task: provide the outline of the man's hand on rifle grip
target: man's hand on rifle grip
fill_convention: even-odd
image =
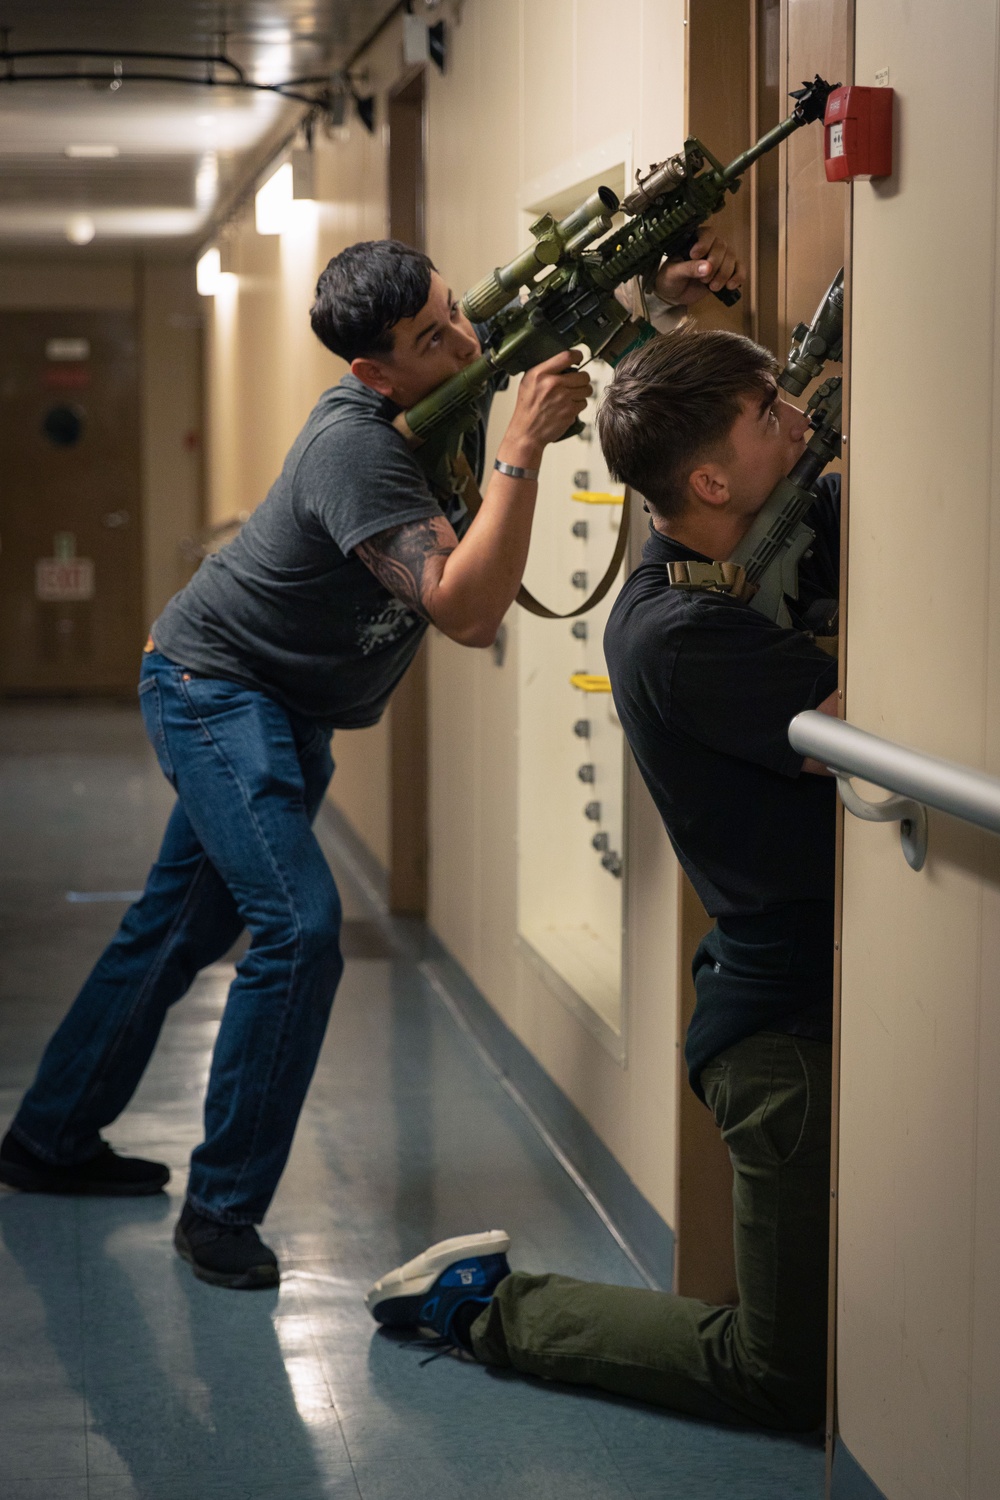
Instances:
[[[578,348],[558,354],[526,371],[519,386],[516,407],[503,442],[526,443],[539,449],[563,437],[584,409],[593,389],[588,375],[576,368],[584,356]]]
[[[709,291],[718,293],[724,289],[734,292],[742,286],[746,278],[746,270],[728,243],[706,228],[699,234],[686,259],[666,260],[660,266],[655,281],[655,293],[664,302],[679,306],[689,307],[701,300]]]

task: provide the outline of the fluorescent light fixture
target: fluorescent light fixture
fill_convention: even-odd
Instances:
[[[220,252],[218,246],[212,246],[201,256],[196,265],[196,285],[198,294],[208,297],[217,295],[222,285],[222,277]]]
[[[94,239],[96,232],[96,225],[92,218],[83,214],[72,215],[67,221],[65,228],[66,237],[71,243],[81,246],[88,244]]]
[[[255,200],[255,221],[257,233],[264,235],[278,235],[287,227],[291,216],[293,200],[293,169],[290,161],[285,161],[258,190]]]
[[[200,209],[206,210],[212,207],[217,196],[218,186],[218,168],[217,157],[214,152],[206,152],[201,159],[195,179],[195,202]]]
[[[76,143],[65,146],[65,155],[70,158],[93,159],[110,159],[117,158],[120,154],[119,147],[111,143],[103,144]]]

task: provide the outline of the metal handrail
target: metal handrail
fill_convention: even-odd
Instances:
[[[793,749],[826,765],[836,775],[842,800],[850,812],[873,821],[900,820],[904,852],[913,869],[921,868],[926,850],[926,807],[931,807],[1000,835],[1000,778],[887,740],[813,709],[797,715],[789,724],[788,737]],[[850,783],[851,776],[861,778],[896,794],[885,801],[872,803],[859,796]]]

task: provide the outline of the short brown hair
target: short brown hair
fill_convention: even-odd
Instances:
[[[740,412],[742,398],[764,392],[779,366],[770,351],[743,336],[723,330],[681,331],[652,339],[620,361],[598,412],[597,425],[602,449],[612,476],[639,491],[660,518],[677,518],[687,506],[687,478],[696,464],[721,448]]]

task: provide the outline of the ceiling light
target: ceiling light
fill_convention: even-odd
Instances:
[[[196,265],[196,285],[198,294],[204,296],[215,296],[220,289],[222,283],[221,260],[219,248],[213,245],[201,256]]]
[[[208,209],[213,205],[217,195],[218,185],[218,164],[215,152],[209,152],[202,156],[195,179],[195,202],[200,209]]]
[[[219,246],[211,246],[200,258],[196,264],[196,287],[199,294],[208,297],[217,297],[228,288],[235,288],[239,277],[231,271],[222,271],[222,258]]]
[[[257,232],[262,235],[279,235],[287,226],[292,212],[293,194],[293,169],[290,161],[285,161],[258,190],[255,200],[255,223]]]
[[[65,228],[66,237],[71,243],[82,246],[88,244],[94,239],[96,232],[96,225],[92,218],[86,215],[80,214],[71,216],[67,221]]]
[[[117,158],[120,154],[119,147],[113,144],[97,144],[76,143],[65,146],[65,155],[71,158],[94,159],[110,159]]]

